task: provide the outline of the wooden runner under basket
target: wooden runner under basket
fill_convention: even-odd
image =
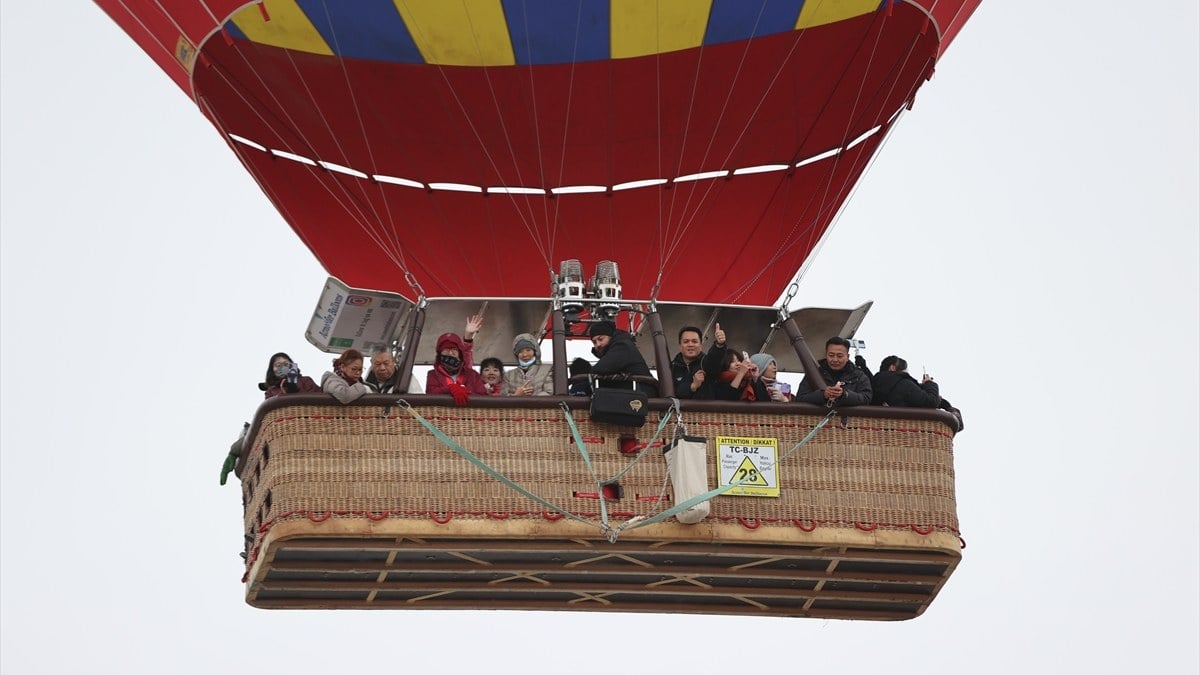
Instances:
[[[396,405],[276,405],[260,414],[241,461],[247,540],[247,602],[258,607],[571,609],[901,619],[921,614],[958,563],[960,544],[955,506],[952,431],[942,419],[895,419],[846,411],[778,465],[779,497],[717,496],[705,521],[687,526],[672,519],[634,528],[629,519],[656,515],[673,504],[661,447],[651,446],[638,462],[617,450],[621,435],[649,442],[664,411],[652,411],[647,426],[634,430],[590,422],[586,409],[571,410],[597,476],[603,479],[620,474],[620,497],[605,502],[609,526],[626,526],[611,543],[603,530],[598,487],[573,440],[564,412],[545,399],[533,407],[459,407],[435,404],[443,398],[413,396],[414,409],[480,460],[535,495],[589,523],[564,516],[496,480],[440,442],[405,409]],[[690,435],[707,437],[709,486],[716,487],[716,436],[776,437],[781,458],[821,420],[820,408],[796,405],[732,404],[721,410],[690,410],[685,402],[683,416]],[[675,430],[671,421],[660,440],[668,441]]]

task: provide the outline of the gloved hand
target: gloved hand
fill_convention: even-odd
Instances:
[[[220,485],[225,485],[227,481],[227,475],[235,470],[238,456],[231,453],[226,457],[221,470],[220,479]]]
[[[454,382],[449,385],[449,390],[454,399],[456,405],[461,406],[465,406],[469,400],[469,391],[464,385]]]

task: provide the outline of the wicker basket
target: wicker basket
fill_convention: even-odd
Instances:
[[[476,607],[722,613],[896,619],[920,615],[959,560],[951,430],[941,418],[905,419],[856,415],[835,419],[777,466],[779,497],[716,496],[708,519],[694,526],[667,520],[636,528],[637,521],[672,506],[661,449],[652,445],[637,461],[617,451],[619,436],[651,441],[663,411],[653,411],[647,426],[633,431],[591,422],[585,410],[572,410],[593,470],[573,441],[565,411],[542,399],[536,407],[457,407],[438,405],[428,399],[413,409],[485,464],[551,505],[530,498],[492,477],[440,441],[401,406],[278,405],[259,414],[240,467],[246,508],[248,603],[265,607]],[[717,475],[716,436],[776,437],[781,458],[821,421],[820,409],[805,406],[734,404],[724,410],[683,410],[689,433],[708,437],[710,486]],[[619,474],[621,497],[600,502],[595,472],[601,483]]]

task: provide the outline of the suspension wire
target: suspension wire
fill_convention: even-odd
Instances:
[[[479,145],[488,164],[497,176],[502,176],[497,163],[458,93],[455,89],[444,67],[440,64],[432,64],[437,71]],[[524,211],[520,209],[514,194],[508,192],[507,196],[519,218],[545,263],[549,266],[549,252],[545,249],[544,242],[539,238],[535,227],[531,224]],[[484,76],[500,119],[500,123],[511,153],[512,149],[511,142],[507,129],[503,122],[503,118],[496,95],[486,68],[484,68]],[[409,26],[410,31],[421,33],[420,25]],[[478,51],[478,37],[472,27],[472,36],[476,41],[476,47]],[[407,9],[408,4],[406,0],[400,0]],[[514,154],[514,165],[517,164]],[[462,6],[466,7],[465,0]]]
[[[745,64],[767,1],[762,1],[751,34],[752,38],[746,41],[732,79],[733,84],[727,90],[715,123],[714,128],[719,130],[733,98],[734,89]],[[696,95],[705,52],[701,43],[694,72],[690,102],[686,116],[684,134],[680,144],[680,155],[676,164],[674,175],[678,176],[683,174],[683,156],[694,110],[696,106]],[[763,101],[771,89],[787,61],[786,58],[776,71],[776,76],[760,97],[759,104],[743,126],[742,132],[731,148],[721,166],[725,166],[750,124],[757,115]],[[716,133],[712,133],[709,137],[703,154],[696,170],[703,170],[716,142]],[[693,181],[681,210],[686,213],[699,187]],[[681,232],[675,239],[671,251],[672,256],[687,228],[682,226],[685,216],[680,217]],[[672,227],[674,207],[679,194],[672,194],[672,216],[668,221],[668,227]],[[711,181],[701,199],[702,203],[711,191],[712,187]],[[697,205],[698,212],[701,205]]]
[[[787,65],[794,57],[801,40],[808,31],[807,27],[798,30],[785,58],[781,60],[774,74],[762,93],[752,113],[744,122],[737,138],[726,154],[721,165],[728,165],[757,116],[768,95],[782,75]],[[691,215],[680,218],[681,226],[670,254],[673,258],[675,250],[682,242],[686,234],[697,221],[705,203],[714,189],[720,191],[723,187],[714,186],[715,181],[710,181]],[[746,41],[736,72],[740,74],[748,57],[751,43]],[[722,120],[732,96],[731,88],[722,107],[721,116]],[[706,159],[711,149],[713,140],[711,139],[704,156]],[[764,215],[770,204],[769,200],[763,207]],[[700,188],[696,185],[692,185],[692,194]],[[801,140],[799,147],[802,147],[808,136]],[[810,136],[815,123],[809,130]],[[691,195],[686,203],[690,205]],[[790,163],[797,161],[794,156]],[[822,109],[828,105],[828,99]],[[760,19],[762,10],[760,6]]]
[[[543,190],[547,189],[547,182],[546,169],[543,155],[540,124],[538,113],[536,82],[530,38],[531,34],[528,25],[528,7],[527,3],[522,3],[522,15],[526,28],[525,44],[528,61],[526,70],[529,78],[530,106],[533,116],[534,134],[539,182]],[[549,199],[547,195],[540,200],[542,213],[541,221],[546,244],[546,262],[553,274],[553,261],[548,258],[552,255],[554,239],[550,217]],[[530,210],[531,218],[533,218],[534,204],[527,194],[524,198]]]
[[[337,64],[345,82],[350,100],[359,128],[359,132],[363,140],[372,176],[371,180],[376,186],[386,217],[386,223],[381,220],[380,225],[387,224],[390,243],[403,261],[404,253],[394,215],[383,184],[379,181],[375,180],[373,176],[380,173],[380,167],[375,157],[374,146],[368,135],[356,92],[344,59],[338,57]],[[326,0],[322,0],[322,9],[331,28],[331,35],[334,51],[340,53],[340,46],[337,30],[333,28],[333,19]]]
[[[838,205],[829,225],[813,245],[813,249],[797,272],[793,276],[794,281],[799,281],[841,217],[850,199],[857,191],[862,182],[851,179],[856,172],[852,170],[844,176],[837,193],[845,192],[846,196]],[[853,162],[864,162],[866,166],[859,174],[860,178],[867,172],[877,159],[905,108],[903,105],[899,110],[883,123],[880,132],[884,134],[873,153],[861,153]],[[886,99],[895,89],[899,80],[899,74],[911,59],[920,38],[919,34],[911,42],[902,60],[892,68],[893,77],[889,78],[890,83],[883,98]],[[795,247],[800,241],[796,240],[789,244],[778,248],[776,252],[759,272],[742,286],[742,292],[760,278],[765,271],[787,251]],[[838,163],[844,159],[840,152],[828,173],[828,180],[818,212],[825,208],[824,203],[833,182],[833,175]],[[882,32],[882,26],[869,58],[873,61]],[[904,99],[908,100],[920,86],[919,80]],[[815,218],[805,230],[811,232],[819,218]],[[853,119],[847,126],[843,144],[849,137],[849,128],[853,123]],[[861,87],[866,85],[860,85],[860,91],[855,103],[855,108],[861,98]],[[878,99],[879,89],[873,99]]]
[[[389,246],[359,205],[357,199],[341,180],[329,175],[333,172],[320,168],[324,175],[317,173],[318,167],[309,166],[310,173],[319,178],[329,177],[331,180],[317,180],[343,210],[394,264],[408,275],[410,271],[400,252]],[[306,147],[310,154],[315,154],[314,146],[258,71],[253,62],[245,55],[239,46],[232,50],[241,59],[249,71],[257,80],[283,117],[278,123],[296,136]],[[218,64],[213,64],[214,71],[269,130],[275,131],[276,136],[285,147],[291,146],[279,132],[277,125],[267,120],[257,107],[246,96]],[[328,186],[329,181],[335,183],[347,199],[354,205],[353,209]],[[319,107],[317,112],[329,125]],[[222,129],[228,130],[228,126],[222,121]],[[289,50],[288,57],[295,69]],[[256,43],[251,42],[252,48],[257,49]]]
[[[564,117],[560,157],[558,171],[557,184],[562,185],[564,181],[566,162],[567,140],[570,132],[571,108],[573,98],[575,77],[578,64],[578,55],[582,18],[583,2],[578,2],[577,7],[577,15],[571,62],[569,68],[568,85],[565,106],[567,113]],[[550,234],[549,247],[553,252],[557,238],[559,219],[562,200],[556,199],[554,203],[553,216],[547,228]]]
[[[401,261],[371,227],[361,209],[352,209],[328,186],[326,179],[317,181],[346,213],[397,266],[405,269]],[[268,129],[272,130],[283,145],[288,146],[287,142],[272,123],[268,121],[249,99],[236,87],[236,80],[230,79],[218,64],[214,64],[210,67],[229,87],[230,91],[236,94],[246,106]],[[304,164],[312,175],[319,178],[331,173],[315,166]],[[228,134],[228,125],[214,112],[213,118],[224,132]],[[344,195],[354,202],[354,196],[338,181],[333,181],[343,188]],[[291,128],[303,142],[307,144],[302,133],[295,128]]]
[[[347,155],[339,138],[321,107],[317,98],[313,93],[292,55],[292,50],[283,50],[286,56],[311,103],[313,108],[317,113],[343,162],[348,165],[352,162]],[[344,193],[355,202],[364,221],[370,223],[373,231],[378,227],[381,241],[388,233],[384,227],[385,223],[374,203],[369,198],[363,199],[370,214],[364,213],[362,206],[343,182],[341,178],[334,177],[334,181],[342,188]],[[353,184],[361,189],[362,184],[356,180]],[[355,113],[361,120],[361,115],[355,105]],[[369,146],[371,142],[364,136],[364,143]],[[395,251],[399,252],[399,246],[394,246]],[[350,83],[347,78],[346,83],[349,89]],[[362,189],[365,197],[366,190]],[[341,61],[340,57],[335,59]]]

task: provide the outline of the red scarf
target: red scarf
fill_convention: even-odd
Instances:
[[[746,401],[756,401],[756,397],[752,381],[749,380],[748,376],[744,375],[742,387],[739,400]],[[727,370],[719,373],[719,381],[724,384],[731,385],[736,375],[734,372]]]

